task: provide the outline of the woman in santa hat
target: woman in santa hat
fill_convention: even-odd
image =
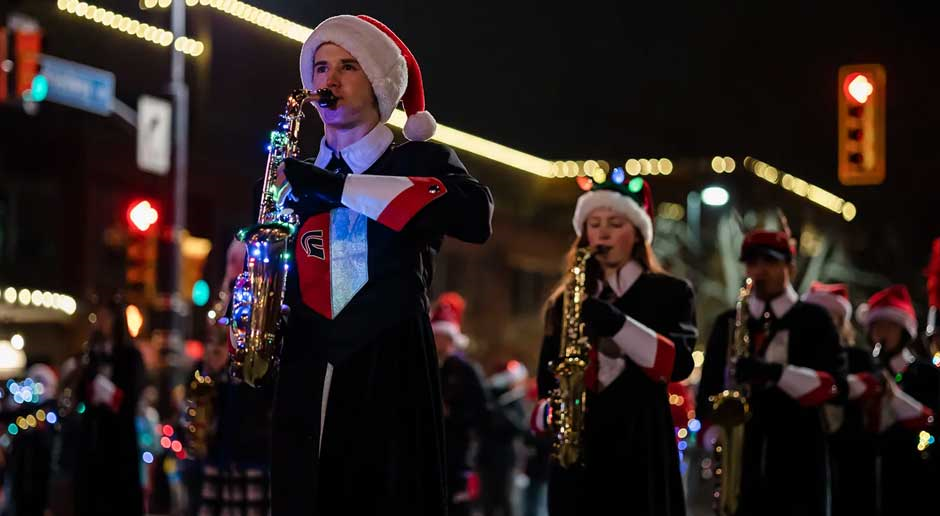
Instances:
[[[578,199],[573,219],[576,238],[568,255],[569,269],[576,249],[587,246],[597,250],[601,245],[609,250],[596,253],[589,262],[587,286],[593,294],[582,304],[582,320],[594,344],[585,378],[588,394],[581,463],[567,468],[553,463],[549,483],[549,506],[551,515],[653,514],[682,515],[686,511],[666,383],[687,378],[693,367],[690,348],[696,337],[693,290],[688,282],[663,273],[653,252],[653,207],[650,185],[640,177],[625,182],[622,168],[613,170],[610,181],[594,185]],[[546,399],[558,383],[549,364],[559,356],[563,292],[571,277],[566,275],[548,303],[538,376],[540,402],[532,416],[534,431],[545,431],[549,416]]]
[[[871,427],[873,410],[877,409],[882,390],[879,379],[875,376],[871,350],[863,345],[856,345],[852,316],[853,312],[847,286],[843,284],[825,284],[814,280],[808,293],[801,296],[804,302],[818,305],[827,309],[840,335],[846,358],[848,391],[841,399],[842,403],[824,406],[832,427],[830,441],[832,484],[832,515],[837,516],[859,516],[876,514],[875,503],[875,466],[876,462],[875,435]]]
[[[443,514],[446,510],[443,419],[437,360],[429,317],[428,295],[434,260],[446,236],[481,244],[491,235],[492,198],[488,189],[470,176],[452,149],[426,140],[434,134],[435,121],[425,109],[420,69],[412,53],[388,27],[370,17],[342,15],[323,20],[308,37],[300,52],[301,83],[309,90],[330,89],[337,102],[315,107],[324,124],[324,135],[314,160],[286,160],[283,169],[292,191],[289,206],[299,218],[292,264],[287,278],[286,301],[291,308],[282,346],[273,421],[272,510],[274,515],[399,513],[413,515]],[[385,125],[400,102],[408,116],[403,133],[409,142],[393,146],[393,132]]]
[[[935,415],[940,408],[940,372],[925,360],[915,355],[910,347],[918,335],[918,322],[908,290],[904,285],[893,285],[876,293],[857,310],[857,318],[866,329],[884,387],[876,422],[878,451],[880,455],[879,488],[879,505],[882,514],[927,514],[936,510],[936,504],[930,495],[937,485],[936,472],[931,471],[929,458],[933,445],[929,438],[938,433]]]

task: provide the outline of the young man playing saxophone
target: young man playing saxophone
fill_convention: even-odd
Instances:
[[[481,244],[491,235],[492,198],[488,189],[470,176],[451,148],[423,141],[433,136],[436,123],[425,110],[420,70],[408,48],[385,25],[368,17],[343,15],[325,20],[313,31],[300,52],[301,83],[309,90],[329,89],[338,100],[333,106],[317,108],[326,132],[315,160],[285,160],[283,172],[293,189],[291,207],[300,219],[293,252],[296,262],[288,277],[286,298],[290,309],[281,356],[273,426],[272,505],[274,515],[403,513],[419,516],[446,513],[441,398],[434,341],[428,315],[432,260],[446,236]],[[393,134],[385,125],[400,100],[409,116],[403,132],[411,142],[393,146]]]

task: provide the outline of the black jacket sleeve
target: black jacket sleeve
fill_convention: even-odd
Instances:
[[[705,349],[705,359],[702,370],[701,380],[699,384],[696,403],[696,411],[700,420],[706,420],[710,418],[712,405],[708,398],[720,392],[725,388],[725,371],[727,355],[727,349],[733,312],[729,311],[718,316],[715,321]]]
[[[681,290],[676,296],[674,312],[677,316],[673,327],[668,329],[666,337],[672,341],[675,347],[675,355],[671,381],[681,381],[687,378],[691,373],[694,365],[691,353],[698,336],[696,321],[694,293],[690,284],[686,281],[681,281]]]

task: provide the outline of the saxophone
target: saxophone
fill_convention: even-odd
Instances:
[[[283,208],[290,189],[289,183],[280,188],[277,184],[277,170],[282,162],[299,154],[299,132],[305,103],[312,100],[322,107],[333,107],[337,99],[328,88],[313,92],[299,88],[289,94],[279,127],[271,132],[257,224],[241,229],[236,237],[246,244],[246,270],[236,278],[232,298],[232,310],[229,322],[232,345],[232,376],[253,386],[258,387],[274,362],[276,353],[275,344],[282,314],[286,311],[284,300],[287,273],[291,260],[290,245],[299,222],[292,210]]]
[[[731,340],[727,351],[726,390],[708,399],[712,402],[712,418],[721,430],[715,450],[716,464],[715,475],[718,479],[718,490],[716,494],[715,509],[717,516],[735,516],[739,511],[742,471],[742,464],[745,424],[750,416],[747,386],[738,384],[735,379],[734,365],[739,358],[748,356],[750,341],[747,325],[748,314],[747,309],[748,300],[751,294],[752,279],[747,277],[744,288],[740,288]]]
[[[549,397],[550,417],[549,425],[553,440],[553,457],[562,466],[566,468],[578,463],[581,455],[582,439],[586,409],[586,391],[584,383],[585,369],[588,367],[590,344],[584,330],[584,324],[581,319],[581,304],[588,295],[585,287],[587,262],[592,257],[592,250],[586,246],[576,250],[574,263],[570,270],[571,278],[563,293],[563,308],[561,337],[558,360],[549,364],[558,381],[558,387],[551,392]]]

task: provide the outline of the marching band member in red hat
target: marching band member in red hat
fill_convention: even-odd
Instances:
[[[882,391],[880,381],[875,375],[870,348],[855,344],[855,332],[852,323],[853,309],[849,299],[848,287],[843,284],[826,284],[816,281],[811,284],[809,292],[802,297],[804,302],[818,305],[826,308],[840,334],[842,345],[846,356],[848,392],[843,405],[828,404],[824,406],[833,424],[830,440],[832,486],[832,513],[836,516],[858,516],[876,514],[875,481],[876,452],[874,434],[870,425],[871,409],[876,406]]]
[[[736,381],[750,388],[751,417],[745,424],[740,509],[740,515],[828,515],[830,507],[830,488],[827,443],[821,406],[844,389],[845,379],[842,367],[843,354],[837,331],[827,311],[819,306],[802,302],[790,283],[794,269],[795,247],[787,231],[754,230],[744,237],[740,258],[754,284],[747,305],[750,345],[749,356],[737,359],[734,368]],[[731,310],[717,317],[707,345],[698,401],[698,412],[708,424],[712,405],[708,398],[726,389],[727,351],[736,311]]]
[[[930,436],[937,433],[934,415],[940,407],[940,372],[929,363],[912,352],[911,345],[918,336],[918,322],[908,290],[904,285],[893,285],[872,295],[866,304],[861,305],[856,313],[857,319],[866,328],[884,387],[884,391],[875,420],[875,426],[878,432],[877,442],[880,455],[879,486],[879,504],[882,514],[928,514],[931,506],[936,507],[928,494],[936,485],[927,456]]]
[[[487,407],[488,403],[481,370],[478,364],[465,355],[470,339],[461,331],[466,302],[457,292],[445,292],[438,297],[432,309],[431,321],[440,367],[441,387],[444,410],[445,459],[448,494],[448,515],[470,515],[481,492],[476,458],[472,451],[478,449],[482,426],[486,425]]]
[[[623,169],[613,169],[610,181],[595,185],[578,199],[573,219],[576,237],[568,260],[573,260],[575,249],[586,246],[607,248],[606,252],[598,252],[589,260],[587,286],[592,295],[583,301],[581,316],[587,333],[594,343],[584,381],[588,393],[581,462],[567,468],[553,462],[549,482],[549,512],[554,516],[596,514],[684,515],[685,507],[673,421],[668,400],[667,383],[685,379],[694,368],[690,349],[696,337],[693,290],[688,282],[663,273],[653,253],[653,206],[650,185],[640,177],[625,182]],[[549,364],[559,357],[563,291],[570,278],[566,276],[547,304],[546,323],[538,374],[539,398],[531,420],[535,431],[545,431],[549,419],[546,399],[558,383]]]
[[[488,189],[470,176],[452,149],[426,140],[433,136],[436,124],[425,108],[421,71],[412,53],[387,26],[368,16],[341,15],[325,20],[311,32],[300,52],[301,82],[309,90],[329,89],[338,100],[333,106],[315,106],[323,122],[325,135],[314,160],[286,160],[283,169],[294,199],[288,205],[299,218],[293,266],[287,277],[286,303],[291,307],[281,355],[273,424],[272,509],[274,515],[399,513],[413,515],[438,515],[446,512],[443,417],[437,358],[429,317],[428,293],[434,259],[446,235],[472,243],[486,242],[491,232],[492,198]],[[408,117],[403,136],[412,141],[397,146],[386,123],[401,102]]]

